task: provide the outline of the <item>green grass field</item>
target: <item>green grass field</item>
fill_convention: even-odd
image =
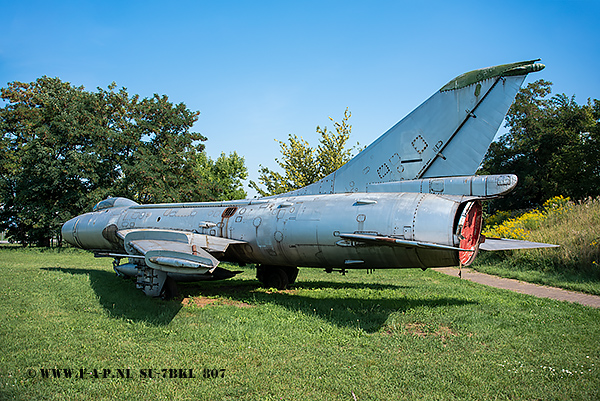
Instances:
[[[114,276],[109,259],[94,259],[91,254],[70,249],[61,251],[4,247],[0,251],[0,398],[23,400],[88,400],[121,399],[184,400],[373,400],[419,399],[530,400],[600,399],[600,310],[490,288],[432,271],[415,270],[355,271],[345,276],[302,268],[295,288],[287,291],[270,291],[260,288],[250,267],[236,279],[221,282],[180,285],[183,299],[168,301],[148,298],[136,289],[134,283]],[[73,377],[65,379],[65,369],[70,369]]]

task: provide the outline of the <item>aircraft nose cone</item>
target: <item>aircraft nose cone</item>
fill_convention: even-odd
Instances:
[[[74,246],[79,247],[79,245],[76,240],[76,228],[79,217],[76,217],[71,219],[64,223],[61,229],[62,238],[68,243]]]

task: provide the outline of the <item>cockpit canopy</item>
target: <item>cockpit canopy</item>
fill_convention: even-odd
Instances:
[[[135,206],[139,205],[138,203],[129,199],[121,197],[110,197],[106,199],[99,202],[93,207],[93,211],[98,211],[115,207],[122,207]]]

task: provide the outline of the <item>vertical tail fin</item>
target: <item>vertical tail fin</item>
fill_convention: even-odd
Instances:
[[[481,69],[462,74],[451,81],[338,170],[319,181],[288,194],[301,195],[358,192],[366,192],[368,184],[438,177],[471,175],[475,173],[527,74],[543,69],[544,65],[531,60]]]

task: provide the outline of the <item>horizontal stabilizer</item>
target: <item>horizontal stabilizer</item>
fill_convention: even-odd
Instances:
[[[475,249],[464,249],[451,246],[432,243],[427,242],[407,240],[384,236],[380,236],[360,234],[339,234],[341,238],[353,241],[365,242],[377,245],[387,245],[407,247],[427,248],[430,249],[447,250],[471,252],[475,252]]]
[[[493,251],[511,250],[522,249],[549,248],[559,247],[559,245],[527,241],[511,239],[501,238],[494,238],[486,237],[484,242],[479,245],[480,250]]]

